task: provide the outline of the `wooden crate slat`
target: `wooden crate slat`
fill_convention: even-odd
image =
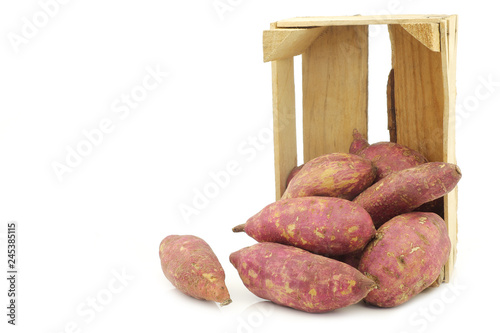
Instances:
[[[444,125],[443,129],[444,137],[443,157],[445,162],[456,163],[455,146],[455,114],[456,92],[456,41],[457,33],[456,28],[457,18],[454,14],[441,23],[442,36],[441,45],[446,47],[442,55],[443,59],[443,76],[445,79],[445,90],[448,98],[446,99],[447,103],[444,110]],[[444,197],[444,212],[452,247],[449,258],[445,266],[445,281],[449,282],[455,265],[457,253],[457,245],[458,223],[457,219],[458,197],[458,188],[456,188]]]
[[[447,32],[443,37],[442,43],[447,43],[446,54],[443,54],[443,63],[446,58],[446,67],[443,67],[444,76],[447,81],[448,106],[445,108],[444,137],[445,141],[444,154],[444,161],[451,163],[456,163],[455,146],[455,115],[456,93],[456,64],[457,42],[456,44],[457,34],[456,28],[457,20],[457,16],[455,15],[450,17],[446,20]]]
[[[443,161],[443,125],[444,93],[442,72],[441,53],[433,52],[417,40],[403,28],[399,25],[389,25],[392,49],[392,63],[394,71],[394,93],[397,130],[397,142],[419,151],[431,161]]]
[[[360,25],[383,24],[394,24],[417,23],[438,23],[449,15],[370,15],[364,16],[358,15],[360,16],[328,16],[306,17],[299,17],[281,20],[277,22],[277,28],[310,27],[345,25]]]
[[[265,30],[263,33],[263,46],[264,62],[288,58],[301,54],[306,50],[309,46],[323,31],[326,27],[319,27],[317,28],[291,29],[277,29]]]
[[[337,26],[327,28],[311,45],[302,56],[303,102],[303,130],[304,162],[321,155],[333,152],[348,152],[352,139],[353,128],[357,128],[361,134],[367,135],[368,53],[368,26]]]
[[[291,58],[272,61],[272,80],[273,102],[273,123],[274,141],[276,200],[280,199],[285,189],[287,176],[290,172],[297,164],[297,148],[296,131],[295,108],[294,62],[293,57]]]

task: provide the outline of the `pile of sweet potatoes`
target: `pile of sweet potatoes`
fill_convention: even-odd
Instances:
[[[326,312],[362,301],[380,307],[392,307],[404,303],[439,280],[441,271],[449,256],[451,244],[442,214],[442,197],[454,189],[462,174],[456,165],[442,162],[429,162],[421,153],[396,143],[386,142],[370,144],[355,129],[354,138],[349,153],[333,153],[321,156],[293,169],[287,180],[287,187],[281,199],[265,207],[245,222],[233,228],[233,232],[244,232],[258,243],[230,254],[230,261],[237,270],[244,285],[257,296],[285,306],[308,312]],[[167,238],[161,243],[160,254],[164,273],[175,286],[191,296],[217,301],[226,304],[230,302],[222,268],[207,244],[196,238],[171,239]]]

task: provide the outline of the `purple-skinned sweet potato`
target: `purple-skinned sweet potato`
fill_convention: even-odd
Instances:
[[[341,153],[332,153],[317,157],[304,164],[302,168],[291,180],[282,197],[282,199],[311,196],[325,196],[336,197],[351,200],[365,189],[372,184],[376,176],[376,170],[371,161],[353,154]]]
[[[457,184],[461,177],[461,172],[457,165],[449,163],[439,162],[429,162],[418,166],[393,173],[374,184],[368,188],[352,201],[363,207],[370,215],[376,228],[395,216],[412,211],[423,204],[434,200],[443,196],[451,191]]]
[[[361,151],[369,146],[370,146],[369,142],[364,138],[362,134],[360,134],[358,130],[354,128],[353,133],[353,140],[350,146],[349,153],[353,154],[357,154]]]
[[[314,253],[328,256],[341,255],[360,250],[371,240],[375,233],[375,229],[370,216],[362,207],[348,200],[330,197],[299,197],[301,198],[281,199],[267,206],[258,213],[250,218],[246,223],[233,228],[234,233],[244,231],[251,237],[260,242],[274,242],[298,247]]]
[[[240,277],[247,288],[257,296],[288,307],[308,312],[327,312],[356,303],[363,299],[376,285],[374,281],[365,276],[351,266],[329,258],[314,254],[295,247],[274,243],[258,243],[252,246],[244,248],[230,255],[230,261],[238,271]]]
[[[299,171],[303,168],[303,164],[299,166],[295,166],[290,172],[287,178],[286,182],[286,186],[287,188],[290,182]]]
[[[387,176],[392,173],[423,164],[429,161],[419,152],[406,146],[392,142],[380,142],[369,145],[367,142],[356,130],[353,134],[354,139],[352,143],[350,152],[372,161],[377,169],[377,175],[375,182]]]
[[[380,227],[375,238],[364,250],[358,267],[360,271],[377,282],[379,288],[371,291],[365,299],[366,302],[380,307],[393,307],[404,303],[434,283],[440,275],[441,270],[449,256],[451,244],[444,221],[437,214],[424,212],[411,212],[393,218]]]
[[[216,256],[208,244],[202,239],[198,237],[190,235],[170,235],[163,239],[160,245],[159,255],[161,260],[161,266],[164,274],[169,281],[178,289],[184,293],[195,298],[200,299],[215,301],[224,305],[231,303],[230,295],[225,284],[225,273]]]

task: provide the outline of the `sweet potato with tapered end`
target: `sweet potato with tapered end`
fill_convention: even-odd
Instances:
[[[367,141],[356,131],[353,135],[354,139],[352,143],[350,152],[372,161],[377,169],[377,175],[375,182],[387,176],[392,173],[423,164],[429,161],[419,152],[406,146],[392,142],[380,142],[369,145]]]
[[[376,169],[370,161],[356,155],[343,153],[333,153],[317,157],[304,164],[302,168],[291,180],[282,197],[282,199],[311,196],[325,196],[336,197],[351,200],[374,182],[376,174]]]
[[[362,134],[360,134],[358,130],[354,128],[353,133],[353,140],[350,146],[349,153],[353,154],[357,154],[361,151],[369,146],[370,146],[369,142],[364,138]]]
[[[380,142],[371,145],[358,153],[358,155],[372,161],[377,168],[377,177],[375,182],[385,177],[394,172],[417,166],[429,162],[422,154],[417,151],[400,144],[392,142]]]
[[[290,172],[287,178],[286,182],[286,186],[287,188],[290,182],[295,176],[303,167],[303,164],[299,166],[295,166]]]
[[[163,239],[160,245],[159,253],[163,272],[167,279],[178,289],[184,293],[195,298],[200,299],[215,301],[225,305],[231,303],[230,295],[225,284],[225,273],[216,256],[208,244],[202,239],[198,237],[190,235],[170,235]]]
[[[437,214],[424,212],[413,212],[397,216],[384,224],[377,232],[376,238],[367,246],[363,253],[358,267],[361,272],[375,280],[379,288],[371,291],[365,299],[366,302],[380,307],[393,307],[404,303],[434,283],[440,275],[441,269],[446,262],[450,252],[451,244],[444,221]]]
[[[341,255],[362,249],[372,238],[376,232],[370,216],[362,207],[348,200],[330,197],[302,197],[279,200],[267,206],[258,213],[250,218],[245,224],[234,227],[233,232],[245,231],[251,237],[260,242],[274,242],[298,247],[317,254],[326,255]]]
[[[398,215],[412,211],[423,204],[434,200],[445,195],[454,189],[461,177],[461,172],[457,165],[449,163],[439,162],[429,162],[418,166],[393,173],[372,185],[352,201],[360,205],[371,215],[374,225],[377,228],[390,219]]]
[[[356,303],[363,299],[376,285],[373,280],[365,276],[357,270],[348,265],[332,259],[311,253],[295,247],[274,243],[259,243],[230,254],[230,261],[238,271],[243,282],[248,289],[257,296],[288,307],[308,312],[326,312]]]

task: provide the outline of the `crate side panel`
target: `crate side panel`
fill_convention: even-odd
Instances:
[[[321,155],[334,152],[348,152],[352,139],[352,132],[355,127],[361,134],[367,135],[368,64],[368,26],[336,26],[327,28],[304,53],[302,58],[303,74],[303,126],[304,162]]]
[[[444,77],[446,81],[447,104],[445,105],[444,124],[444,161],[457,164],[455,152],[455,116],[456,94],[456,62],[457,50],[456,46],[457,32],[457,16],[454,15],[447,18],[441,25],[441,30],[447,32],[442,37],[441,45],[446,48],[442,56],[443,58],[443,67]],[[457,256],[458,228],[457,210],[458,208],[458,189],[456,188],[444,197],[444,208],[445,218],[452,246],[449,259],[445,267],[445,274],[444,278],[446,282],[450,282]]]
[[[273,102],[273,123],[274,141],[275,175],[276,200],[280,199],[286,187],[286,180],[290,172],[297,164],[297,147],[296,132],[295,109],[295,93],[293,57],[290,58],[272,61],[272,80]]]
[[[416,39],[399,25],[389,25],[392,48],[392,63],[394,71],[394,97],[396,121],[397,142],[419,151],[425,155],[430,161],[443,161],[443,122],[445,98],[444,91],[441,53],[432,51]]]

